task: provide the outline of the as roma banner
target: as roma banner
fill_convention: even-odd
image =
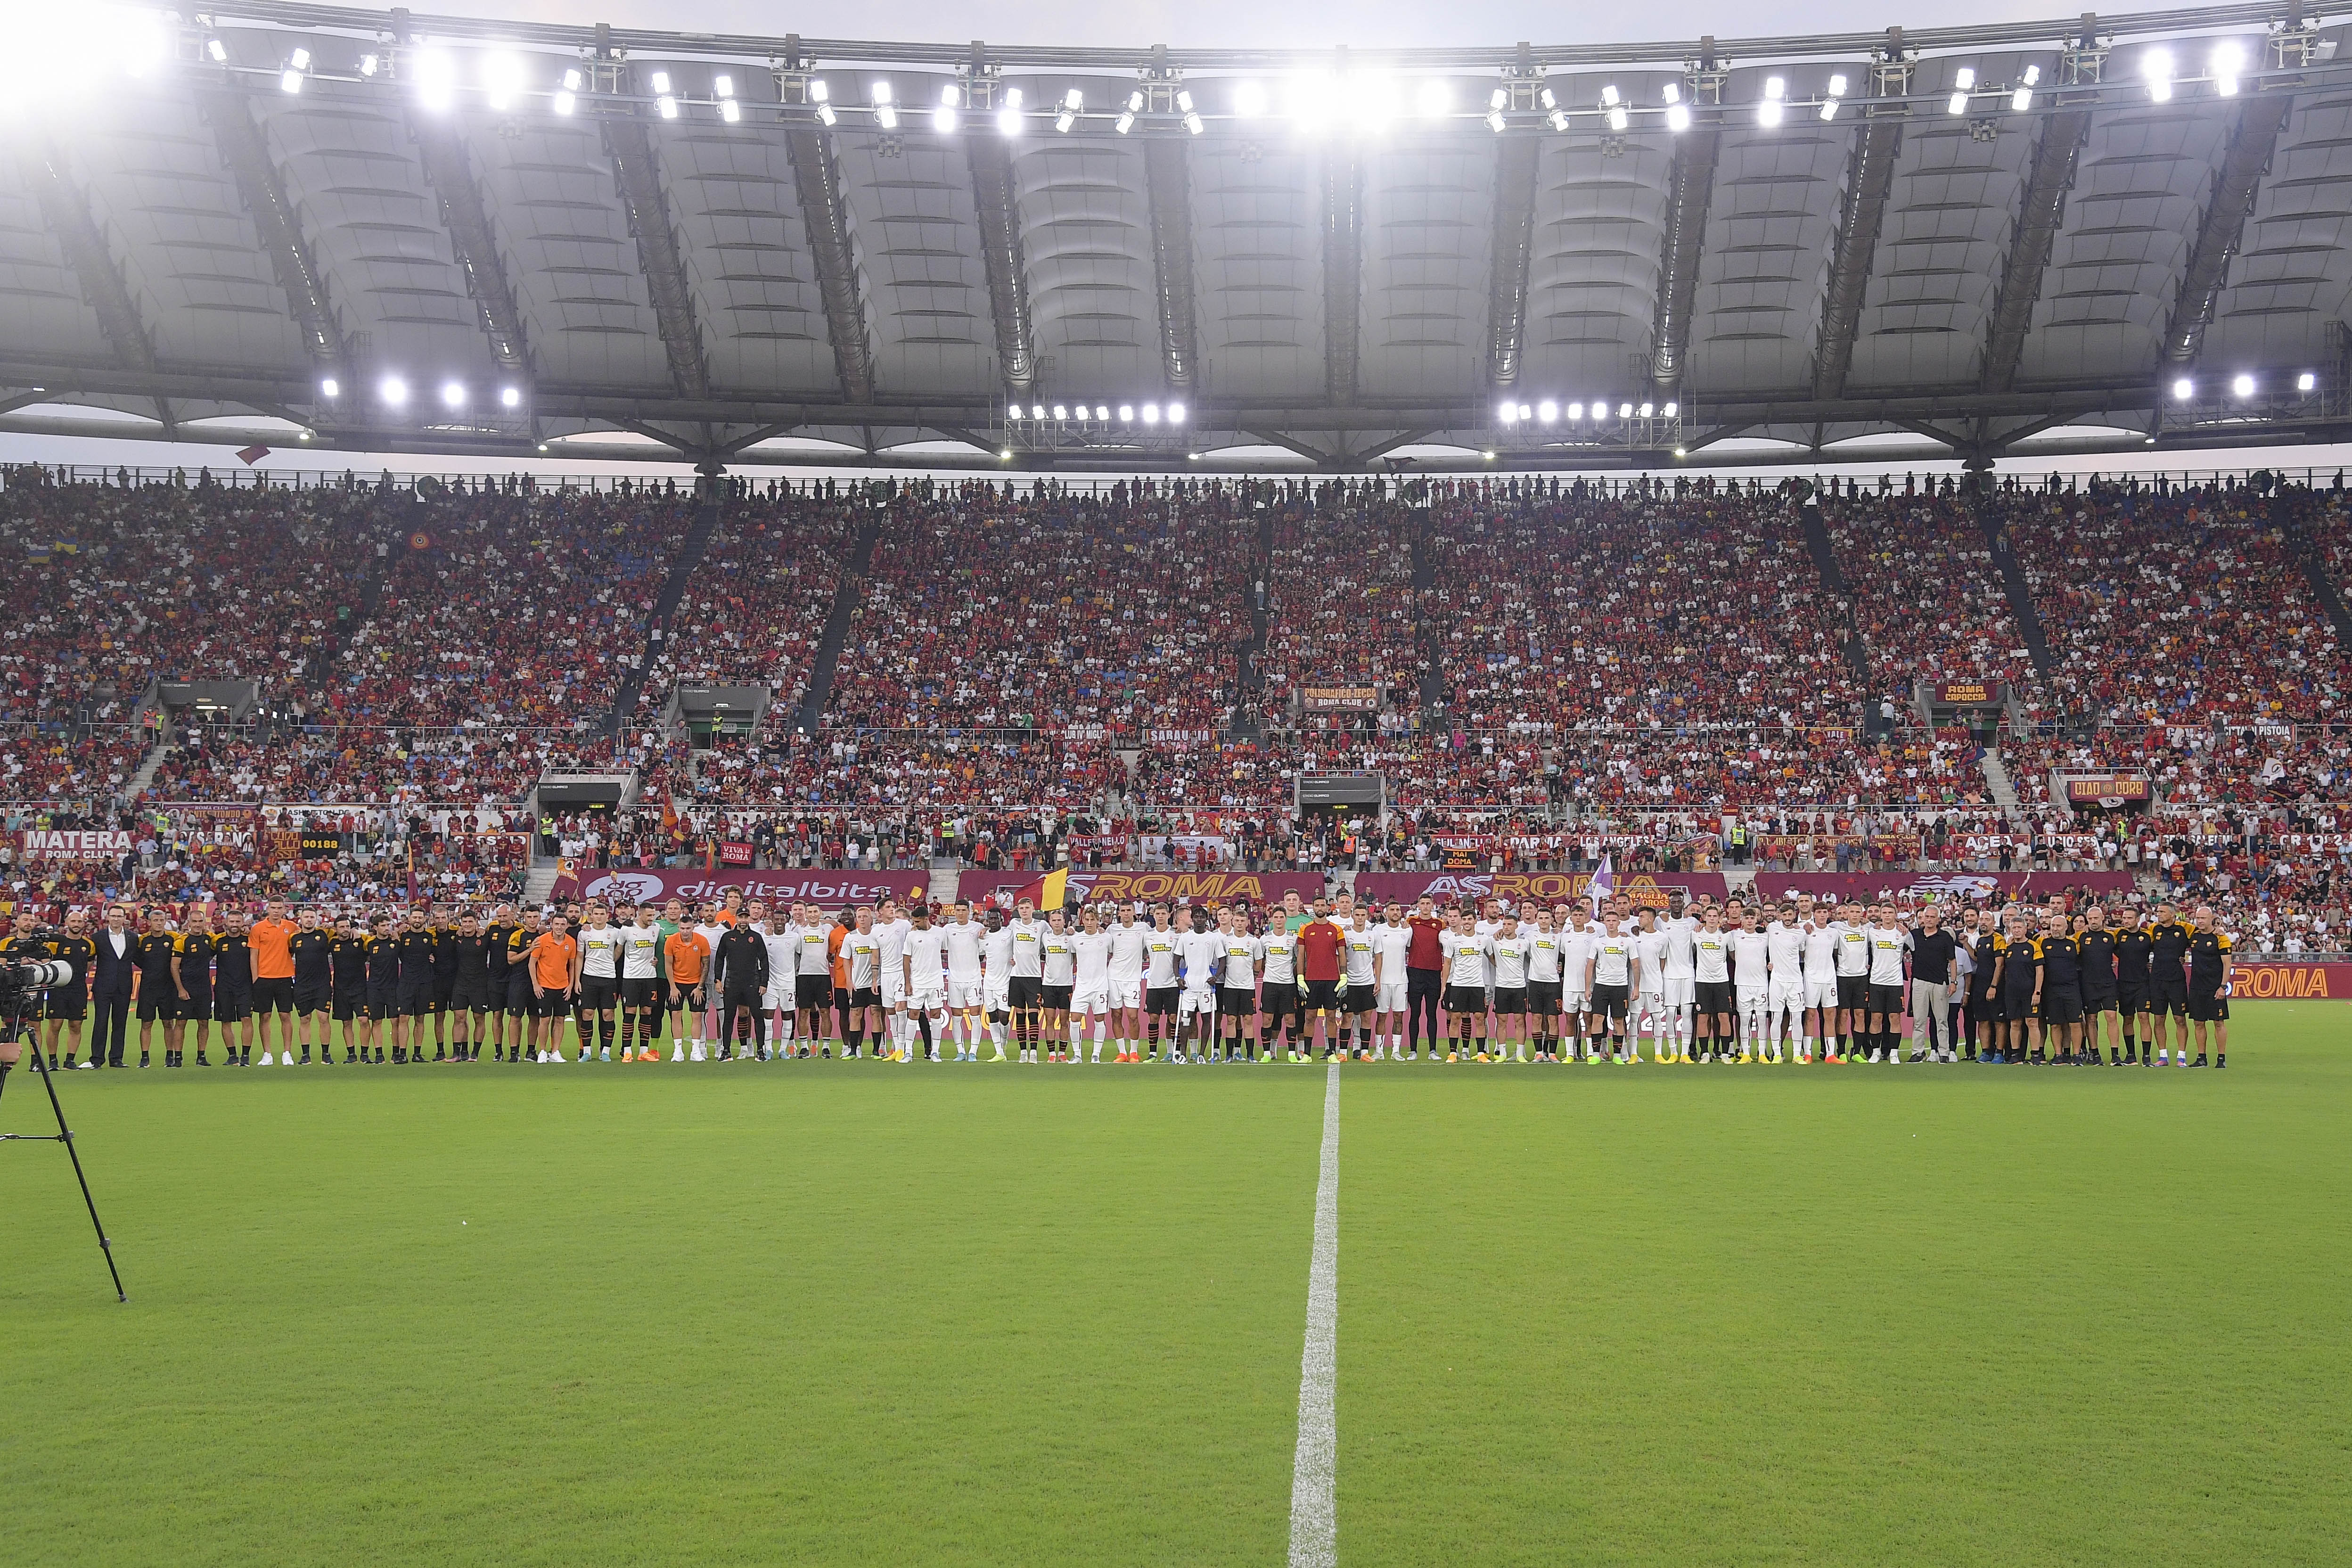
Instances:
[[[1950,680],[1936,685],[1934,700],[1937,705],[1968,707],[1999,707],[2006,704],[2006,683],[2000,681],[1972,680]]]
[[[2316,999],[2352,1000],[2352,963],[2299,963],[2256,961],[2233,964],[2231,974],[2232,999]]]
[[[1454,871],[1359,873],[1354,883],[1356,900],[1381,906],[1392,901],[1410,906],[1425,895],[1443,904],[1496,897],[1546,905],[1566,904],[1585,907],[1590,873]],[[1653,903],[1663,907],[1671,892],[1681,890],[1692,901],[1704,894],[1720,901],[1727,897],[1727,882],[1721,873],[1621,873],[1616,876],[1616,893],[1633,900],[1635,908]]]
[[[887,873],[818,870],[672,869],[631,868],[607,870],[583,869],[574,874],[577,895],[560,882],[555,890],[559,895],[658,904],[673,897],[691,901],[721,899],[729,889],[740,890],[746,900],[760,900],[772,906],[814,901],[833,912],[845,906],[928,896],[929,873],[918,869]]]
[[[1369,712],[1377,710],[1380,701],[1378,689],[1364,687],[1304,687],[1299,689],[1302,709],[1307,712]]]
[[[1768,902],[1775,903],[1804,892],[1819,899],[1928,902],[1948,902],[1990,899],[1996,896],[2039,898],[2069,891],[2085,892],[2099,898],[2117,897],[2134,891],[2135,879],[2130,872],[1927,872],[1891,871],[1859,873],[1757,873],[1755,889]]]
[[[2149,783],[2143,774],[2115,774],[2078,777],[2068,780],[2067,793],[2070,803],[2105,805],[2110,807],[2129,803],[2145,803],[2150,799]]]
[[[1244,901],[1255,907],[1278,901],[1292,891],[1309,901],[1323,895],[1323,877],[1313,873],[1255,873],[1235,870],[1089,870],[1073,868],[1062,872],[969,870],[959,873],[958,898],[976,901],[1000,897],[1008,902],[1033,892],[1051,876],[1066,877],[1065,889],[1088,902],[1131,901],[1223,905]]]
[[[17,835],[18,847],[27,855],[72,856],[81,857],[117,856],[129,852],[132,847],[132,834],[121,830],[23,830]]]

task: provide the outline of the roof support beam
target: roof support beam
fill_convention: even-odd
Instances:
[[[1420,442],[1435,433],[1433,427],[1421,427],[1398,432],[1358,452],[1349,454],[1350,460],[1361,464],[1369,464],[1384,458],[1400,447]]]
[[[157,357],[128,285],[93,217],[84,194],[74,183],[63,155],[47,138],[27,142],[21,153],[25,177],[34,193],[45,224],[58,241],[120,365],[152,376],[158,371]]]
[[[1323,277],[1326,321],[1326,398],[1334,405],[1351,406],[1357,400],[1360,319],[1361,213],[1361,164],[1352,145],[1337,142],[1325,152],[1323,163]]]
[[[261,130],[255,122],[244,92],[202,89],[197,95],[200,112],[212,128],[215,147],[237,185],[241,201],[272,266],[312,363],[321,372],[352,383],[350,353],[330,301],[325,279],[308,251],[294,210]]]
[[[520,378],[530,376],[529,350],[517,301],[506,275],[479,187],[474,176],[470,153],[452,117],[412,113],[409,122],[427,181],[438,198],[441,216],[498,364]]]
[[[1542,142],[1533,136],[1505,136],[1496,139],[1496,173],[1494,218],[1490,251],[1488,384],[1497,390],[1517,386],[1522,372],[1536,195]]]
[[[2090,111],[2075,108],[2044,119],[2003,270],[1979,384],[1987,393],[2005,393],[2013,386],[2023,346],[2064,212],[2064,196],[2072,185],[2078,156],[2090,128]]]
[[[997,343],[1001,376],[1007,388],[1025,392],[1034,385],[1036,374],[1034,328],[1026,295],[1025,274],[1012,169],[1012,145],[1008,138],[987,134],[965,136]]]
[[[1144,154],[1154,251],[1164,376],[1170,389],[1187,389],[1195,384],[1198,352],[1190,216],[1189,167],[1185,142],[1173,137],[1146,138]]]
[[[1898,105],[1879,106],[1865,103],[1864,122],[1853,151],[1834,260],[1824,304],[1821,337],[1815,361],[1814,394],[1819,399],[1843,396],[1869,275],[1874,264],[1900,146],[1905,109]],[[1890,28],[1887,45],[1873,67],[1875,89],[1882,95],[1891,85],[1896,95],[1907,91],[1908,73],[1900,28]]]
[[[708,397],[710,388],[705,348],[692,310],[692,296],[675,229],[669,215],[647,121],[633,113],[608,118],[602,123],[605,149],[614,163],[621,194],[676,391],[697,399]]]
[[[870,404],[875,396],[873,363],[849,235],[847,213],[828,135],[814,124],[795,124],[783,133],[804,228],[808,235],[844,400],[854,405]]]
[[[1661,247],[1660,276],[1654,328],[1651,380],[1654,395],[1675,395],[1685,372],[1706,226],[1721,137],[1720,124],[1711,115],[1698,119],[1675,141],[1669,194]]]
[[[2263,174],[2268,167],[2294,101],[2291,90],[2257,93],[2244,100],[2192,248],[2164,342],[2164,360],[2170,364],[2187,364],[2196,360],[2226,279],[2228,262],[2238,248]]]
[[[1279,431],[1261,429],[1245,429],[1242,433],[1270,445],[1287,450],[1318,465],[1328,464],[1336,460],[1332,455]]]

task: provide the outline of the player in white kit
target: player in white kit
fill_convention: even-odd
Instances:
[[[1211,928],[1205,909],[1192,906],[1191,929],[1181,932],[1179,944],[1183,977],[1178,1014],[1181,1047],[1189,1029],[1189,1065],[1202,1065],[1214,1054],[1217,997],[1215,975],[1222,954],[1222,931]]]
[[[982,1005],[994,1049],[991,1063],[1009,1061],[1005,1049],[1011,1019],[1010,1000],[1011,972],[1014,963],[1016,939],[1001,908],[992,905],[984,918],[986,931],[982,939],[983,973],[982,984]]]
[[[1751,906],[1741,909],[1739,927],[1732,936],[1735,997],[1741,1031],[1738,1060],[1743,1064],[1771,1059],[1766,1055],[1769,994],[1769,940],[1759,927],[1759,910]]]
[[[1376,1059],[1377,1052],[1374,1033],[1377,995],[1375,981],[1377,927],[1364,913],[1354,907],[1352,898],[1345,897],[1335,918],[1341,930],[1345,949],[1342,980],[1345,997],[1343,1008],[1349,1028],[1347,1053],[1360,1060]]]
[[[1099,916],[1092,907],[1082,908],[1079,931],[1072,937],[1075,977],[1070,1005],[1072,1060],[1076,1061],[1089,1034],[1092,1045],[1091,1063],[1099,1064],[1112,1001],[1110,969],[1114,938],[1103,929]]]
[[[1838,1003],[1836,960],[1837,937],[1824,911],[1808,907],[1810,900],[1801,900],[1799,927],[1803,938],[1803,1038],[1796,1058],[1801,1065],[1813,1062],[1817,1051],[1826,1053],[1830,1034],[1834,1030]]]
[[[913,927],[895,900],[886,900],[880,904],[874,931],[880,948],[879,996],[887,1040],[878,1042],[877,1055],[904,1062],[911,1059],[903,960],[905,937]]]
[[[1409,975],[1408,965],[1412,930],[1406,922],[1402,904],[1392,901],[1386,908],[1384,920],[1373,931],[1375,1014],[1374,1059],[1379,1058],[1384,1042],[1391,1059],[1404,1060],[1406,1051]]]
[[[1144,934],[1143,1026],[1153,1060],[1180,1063],[1184,1053],[1178,1023],[1183,973],[1182,935],[1173,928],[1168,907],[1162,903],[1152,910],[1152,925]]]
[[[946,931],[931,925],[929,905],[917,903],[903,946],[904,980],[903,992],[908,1014],[919,1034],[925,1061],[939,1060],[937,1041],[946,1024]]]
[[[1696,1060],[1703,1063],[1714,1061],[1719,1039],[1727,1060],[1733,1023],[1731,942],[1721,928],[1719,912],[1710,907],[1699,930],[1694,934],[1695,971]],[[1678,1051],[1667,1059],[1692,1060],[1688,1051]]]
[[[1659,1061],[1672,1061],[1671,1031],[1664,1004],[1664,979],[1668,937],[1654,908],[1645,906],[1639,910],[1632,935],[1637,961],[1636,990],[1628,1024],[1625,1054],[1628,1063],[1640,1063],[1640,1037],[1644,1020],[1653,1039],[1654,1056]]]
[[[1768,994],[1769,1054],[1765,1059],[1775,1064],[1784,1061],[1784,1040],[1793,1053],[1802,1039],[1805,1005],[1804,952],[1806,940],[1793,904],[1784,903],[1765,932],[1769,968]]]
[[[1691,1059],[1692,1020],[1696,1011],[1696,970],[1695,942],[1701,921],[1681,910],[1682,896],[1679,890],[1671,895],[1670,913],[1659,922],[1665,938],[1663,952],[1661,993],[1666,1016],[1667,1044],[1671,1058],[1687,1062]]]
[[[948,921],[943,928],[945,957],[945,1005],[949,1014],[947,1028],[956,1046],[956,1062],[976,1062],[982,1030],[982,1011],[985,997],[984,944],[988,932],[973,920],[969,901],[959,900],[950,906]]]
[[[1587,984],[1596,935],[1569,904],[1559,904],[1554,910],[1554,925],[1561,939],[1562,994],[1560,1004],[1561,1037],[1566,1048],[1562,1054],[1565,1060],[1585,1059],[1587,1053],[1586,1016],[1590,1001]]]
[[[1116,906],[1110,931],[1109,1000],[1116,1063],[1139,1063],[1144,1036],[1143,989],[1146,945],[1153,929],[1143,905],[1138,902],[1127,910],[1128,919],[1118,919]]]

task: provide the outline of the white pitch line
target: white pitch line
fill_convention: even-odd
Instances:
[[[1328,1068],[1301,1375],[1288,1562],[1292,1568],[1333,1568],[1337,1562],[1335,1495],[1336,1446],[1335,1417],[1338,1220],[1337,1203],[1339,1131],[1339,1063],[1335,1059]]]

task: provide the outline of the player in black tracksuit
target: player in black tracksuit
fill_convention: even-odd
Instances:
[[[2118,910],[2109,937],[2116,959],[2118,1003],[2125,1045],[2125,1062],[2146,1066],[2153,1063],[2153,1050],[2141,1045],[2137,1027],[2150,1007],[2150,969],[2152,944],[2147,929],[2134,923],[2123,923]],[[2154,1031],[2151,1026],[2147,1045],[2152,1046]]]
[[[331,1045],[324,1020],[334,1000],[333,957],[337,935],[319,927],[315,910],[305,910],[300,928],[288,938],[288,951],[292,968],[291,1000],[301,1041],[301,1065],[309,1065],[311,1059],[312,1030],[318,1027],[320,1065],[332,1065]]]
[[[2178,907],[2168,900],[2159,906],[2158,919],[2147,928],[2151,943],[2150,966],[2150,1010],[2156,1017],[2155,1039],[2161,1056],[2167,1047],[2168,1019],[2177,1020],[2179,1047],[2185,1053],[2189,1039],[2189,995],[2186,967],[2193,928],[2179,918]]]
[[[332,1019],[341,1025],[345,1065],[364,1059],[370,1027],[368,1006],[370,939],[347,917],[338,921],[330,945]],[[331,1045],[323,1037],[320,1043],[322,1058],[331,1050]]]
[[[768,954],[765,938],[747,922],[738,922],[721,937],[713,956],[711,982],[719,989],[722,1028],[720,1043],[722,1055],[730,1051],[738,1032],[738,1018],[745,1020],[743,1030],[751,1037],[751,1047],[755,1052],[764,1045],[763,994],[768,981]]]
[[[2123,1058],[2117,1038],[2118,993],[2113,936],[2103,910],[2095,907],[2088,911],[2084,927],[2075,937],[2082,970],[2082,994],[2084,1011],[2084,1039],[2090,1065],[2099,1065],[2101,1016],[2105,1017],[2106,1047],[2110,1066],[2122,1066]]]

